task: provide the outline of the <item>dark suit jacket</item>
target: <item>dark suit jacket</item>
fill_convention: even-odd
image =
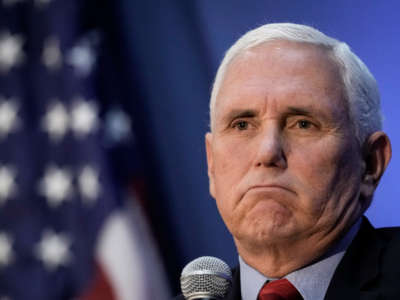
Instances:
[[[328,288],[325,300],[381,300],[385,299],[396,300],[400,300],[400,228],[390,228],[374,229],[365,217],[357,235],[350,245],[335,272]],[[233,285],[225,300],[241,300],[240,281],[240,270],[238,268],[233,270]],[[181,295],[177,299],[184,299]]]

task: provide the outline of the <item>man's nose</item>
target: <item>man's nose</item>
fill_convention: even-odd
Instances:
[[[262,166],[266,167],[270,167],[287,168],[287,162],[284,149],[284,138],[278,126],[271,126],[265,129],[261,132],[259,137],[258,146],[255,163],[257,167]]]

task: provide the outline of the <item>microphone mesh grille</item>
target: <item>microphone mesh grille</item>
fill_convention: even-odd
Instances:
[[[196,299],[196,295],[205,297],[216,298],[223,298],[230,288],[232,279],[231,271],[228,265],[220,259],[213,257],[206,256],[198,258],[191,262],[183,269],[181,277],[181,286],[182,292],[186,299]]]

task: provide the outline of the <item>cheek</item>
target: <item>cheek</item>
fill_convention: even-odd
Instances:
[[[296,180],[299,184],[298,188],[304,187],[304,189],[312,192],[325,189],[327,185],[330,181],[336,168],[336,164],[339,154],[329,150],[329,144],[325,143],[312,141],[310,144],[297,145],[291,147],[292,151],[288,157],[288,168],[290,173],[295,176]]]
[[[220,142],[214,146],[214,182],[215,196],[219,210],[220,210],[222,217],[231,215],[241,195],[240,190],[241,182],[246,176],[251,166],[251,147],[248,145],[238,145],[228,142]]]
[[[299,151],[292,153],[292,168],[300,197],[304,211],[313,218],[326,217],[330,215],[334,216],[341,211],[348,201],[352,200],[357,192],[356,188],[359,177],[358,171],[359,157],[354,149],[348,145],[340,143],[335,139],[334,141],[322,141],[314,143],[312,147],[307,147],[308,151]]]
[[[251,151],[252,147],[248,144],[242,144],[238,145],[237,143],[227,141],[216,144],[214,156],[215,170],[215,178],[217,181],[219,187],[233,188],[232,184],[237,184],[244,176],[248,171],[251,164],[251,158],[252,156]]]

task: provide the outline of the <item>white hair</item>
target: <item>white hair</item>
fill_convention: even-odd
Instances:
[[[247,50],[267,42],[278,40],[283,40],[306,43],[322,46],[331,51],[333,59],[338,63],[344,85],[346,96],[349,106],[349,116],[354,127],[356,137],[359,141],[361,145],[371,133],[382,129],[382,118],[380,106],[380,97],[378,87],[376,81],[364,63],[352,52],[347,44],[330,37],[315,29],[309,26],[289,23],[273,23],[264,25],[248,32],[235,42],[226,53],[218,69],[212,89],[210,104],[210,124],[211,130],[213,130],[216,99],[225,75],[230,64],[235,57]]]

